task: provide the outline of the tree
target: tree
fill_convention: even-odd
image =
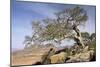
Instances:
[[[85,25],[85,21],[86,22],[88,18],[87,13],[84,9],[79,7],[78,5],[77,7],[70,9],[66,9],[61,11],[57,13],[55,13],[56,17],[55,19],[49,19],[51,18],[44,19],[44,20],[40,22],[40,21],[37,23],[35,25],[33,21],[33,25],[32,28],[33,26],[35,31],[39,37],[45,40],[49,40],[58,39],[60,41],[66,38],[71,38],[75,40],[77,44],[83,47],[84,47],[84,45],[82,41],[81,32],[80,34],[79,26]],[[40,23],[44,22],[43,23],[43,24]]]
[[[94,33],[92,33],[90,37],[91,41],[96,39],[96,34]]]
[[[89,45],[91,41],[90,36],[91,35],[87,32],[81,32],[82,40],[84,43],[84,45]]]
[[[25,36],[25,39],[23,43],[25,44],[25,47],[23,48],[28,48],[26,47],[33,45],[37,45],[36,42],[38,39],[38,36],[37,38],[36,33],[32,33],[34,34],[30,37],[31,36]],[[38,41],[38,42],[39,42],[40,41]]]
[[[82,38],[86,38],[89,39],[90,38],[90,34],[87,32],[81,32],[81,34]]]
[[[32,44],[32,38],[29,36],[25,36],[25,39],[23,43],[24,45],[25,43],[25,47],[23,48],[26,48],[30,45]]]

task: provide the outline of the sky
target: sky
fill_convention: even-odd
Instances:
[[[63,4],[51,3],[47,3],[31,2],[24,2],[20,1],[12,0],[11,9],[11,20],[12,30],[11,28],[12,32],[11,31],[12,35],[12,49],[22,49],[24,47],[23,42],[25,38],[26,35],[31,35],[32,33],[32,27],[31,25],[32,21],[36,20],[40,20],[44,19],[48,17],[49,18],[55,18],[54,12],[55,13],[56,13],[64,9],[69,8],[73,8],[77,6],[78,5],[67,4]],[[89,32],[90,34],[95,32],[95,22],[96,24],[95,19],[95,6],[91,6],[87,5],[84,6],[82,5],[79,6],[83,8],[87,11],[88,18],[89,16],[87,23],[86,21],[86,26],[84,27],[80,27],[80,31],[84,32],[85,31]],[[65,45],[65,41],[63,44]]]

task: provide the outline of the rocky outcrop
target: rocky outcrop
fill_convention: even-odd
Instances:
[[[55,52],[54,48],[50,48],[50,50],[43,55],[42,58],[42,62],[40,63],[45,64],[50,64],[51,63],[50,60],[50,56],[54,55],[55,53]]]
[[[46,47],[41,46],[43,47],[38,47],[38,49],[34,47],[25,49],[20,51],[13,54],[12,59],[12,66],[23,65],[36,65],[49,64],[64,63],[80,62],[95,61],[96,59],[96,53],[94,49],[95,48],[91,48],[88,46],[83,47],[85,48],[80,48],[79,46],[75,45],[70,48],[65,48],[67,47],[60,49],[58,49],[50,45]]]
[[[63,49],[57,52],[55,52],[55,54],[51,56],[49,56],[49,60],[51,64],[60,63],[70,63],[75,62],[73,63],[78,62],[86,62],[95,60],[95,53],[93,49],[89,49],[89,46],[84,46],[86,47],[82,49],[80,48],[81,49],[77,48],[80,50],[75,49],[77,50],[73,49],[71,50],[71,54],[69,55],[68,56],[66,51],[65,53],[65,49]],[[73,52],[74,50],[74,54],[72,54]]]
[[[52,64],[57,63],[64,63],[66,59],[67,55],[67,53],[66,52],[62,52],[58,54],[56,54],[50,57],[50,59]]]
[[[84,62],[91,61],[95,55],[94,54],[94,50],[88,50],[88,46],[84,48],[84,50],[83,48],[81,52],[72,56],[69,56],[70,59],[66,61],[66,63],[77,62]]]
[[[45,60],[41,63],[44,64],[50,64],[63,63],[70,63],[74,62],[72,63],[79,62],[86,62],[95,60],[95,53],[93,49],[89,49],[89,46],[84,46],[86,47],[82,49],[80,48],[81,49],[77,48],[80,50],[75,49],[77,50],[73,49],[69,52],[71,52],[69,55],[66,51],[66,49],[59,50],[55,52],[54,49],[51,49],[48,53],[43,56],[44,59],[45,57]],[[74,50],[74,54],[72,54],[73,52]]]

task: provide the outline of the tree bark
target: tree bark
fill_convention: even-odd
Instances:
[[[73,30],[76,32],[76,36],[75,34],[74,39],[79,46],[83,46],[81,47],[84,48],[84,45],[82,41],[81,33],[79,29],[78,30],[77,26],[73,26]]]

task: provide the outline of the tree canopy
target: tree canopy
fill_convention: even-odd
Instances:
[[[33,21],[32,24],[33,33],[35,33],[35,34],[39,39],[44,40],[51,40],[55,39],[62,40],[62,39],[74,37],[74,38],[77,42],[81,42],[80,39],[81,36],[80,31],[78,28],[78,26],[85,25],[85,21],[86,22],[88,18],[86,10],[83,10],[85,9],[79,7],[79,6],[74,7],[76,8],[68,8],[59,12],[55,13],[56,18],[53,19],[49,18],[44,19],[41,21],[37,20],[39,21]]]

